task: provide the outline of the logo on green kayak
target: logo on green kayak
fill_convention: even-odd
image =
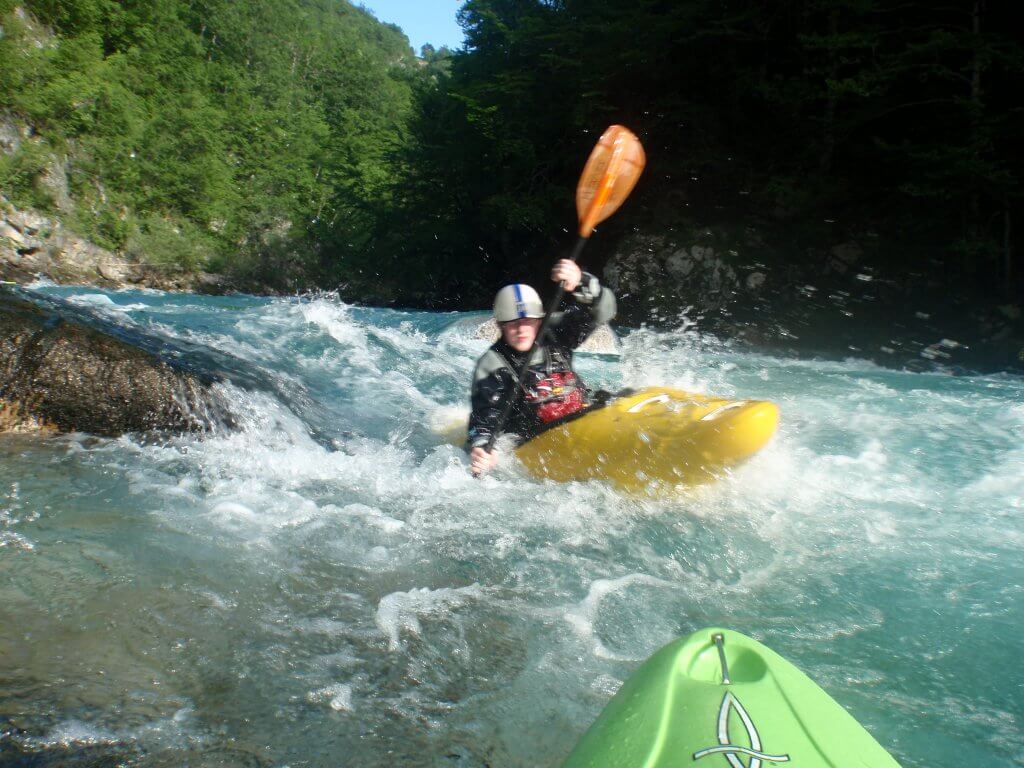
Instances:
[[[694,761],[709,755],[723,754],[732,768],[761,768],[762,761],[777,763],[789,762],[788,754],[778,755],[771,755],[763,752],[760,736],[748,713],[731,691],[727,691],[722,701],[718,716],[718,726],[717,730],[719,745],[701,750],[693,754]],[[735,712],[746,731],[750,747],[734,743],[729,734],[730,714]],[[742,755],[750,758],[749,764],[743,762]]]

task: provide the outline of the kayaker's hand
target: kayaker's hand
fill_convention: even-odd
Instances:
[[[555,264],[552,270],[551,277],[554,282],[564,282],[565,291],[570,293],[576,289],[582,278],[582,270],[574,261],[567,259],[562,259]]]
[[[483,446],[473,447],[470,453],[471,468],[474,475],[480,475],[493,469],[498,463],[498,450],[488,452]]]

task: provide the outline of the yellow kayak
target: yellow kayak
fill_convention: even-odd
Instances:
[[[557,481],[600,479],[627,491],[646,491],[703,483],[719,478],[725,470],[740,464],[765,446],[778,428],[779,408],[769,401],[738,400],[655,387],[635,391],[544,431],[516,449],[515,455],[534,476]]]

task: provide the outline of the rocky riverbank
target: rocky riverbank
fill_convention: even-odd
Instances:
[[[1024,372],[1024,321],[1021,301],[948,296],[938,282],[912,275],[889,275],[877,267],[868,245],[849,239],[799,262],[783,257],[764,234],[749,226],[737,232],[708,227],[658,235],[636,232],[621,238],[606,260],[602,278],[619,296],[619,323],[633,327],[648,323],[669,327],[689,325],[741,344],[804,355],[868,357],[883,365],[902,368]],[[99,247],[70,231],[58,218],[17,209],[0,195],[0,280],[24,284],[43,277],[59,284],[84,284],[116,289],[130,287],[213,294],[236,292],[264,294],[276,292],[265,285],[241,284],[223,275],[201,272],[172,272]]]
[[[619,296],[619,321],[632,326],[645,323],[669,327],[689,326],[747,346],[804,355],[869,358],[883,366],[909,369],[1024,373],[1024,323],[1020,298],[951,296],[941,281],[923,274],[888,274],[868,245],[849,239],[823,251],[788,259],[760,232],[750,226],[739,232],[707,227],[666,235],[635,233],[622,238],[607,259],[602,278]]]
[[[204,272],[172,272],[99,247],[68,229],[59,219],[28,210],[20,210],[0,195],[0,280],[23,284],[43,277],[59,284],[78,284],[95,285],[106,288],[142,287],[166,290],[219,294],[236,288],[226,276]]]

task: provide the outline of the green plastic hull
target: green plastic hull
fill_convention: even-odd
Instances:
[[[759,642],[731,630],[708,628],[667,645],[652,656],[624,684],[580,740],[562,768],[771,768],[778,765],[787,768],[898,768],[898,764],[858,722],[801,671]],[[723,653],[730,683],[723,683]]]

